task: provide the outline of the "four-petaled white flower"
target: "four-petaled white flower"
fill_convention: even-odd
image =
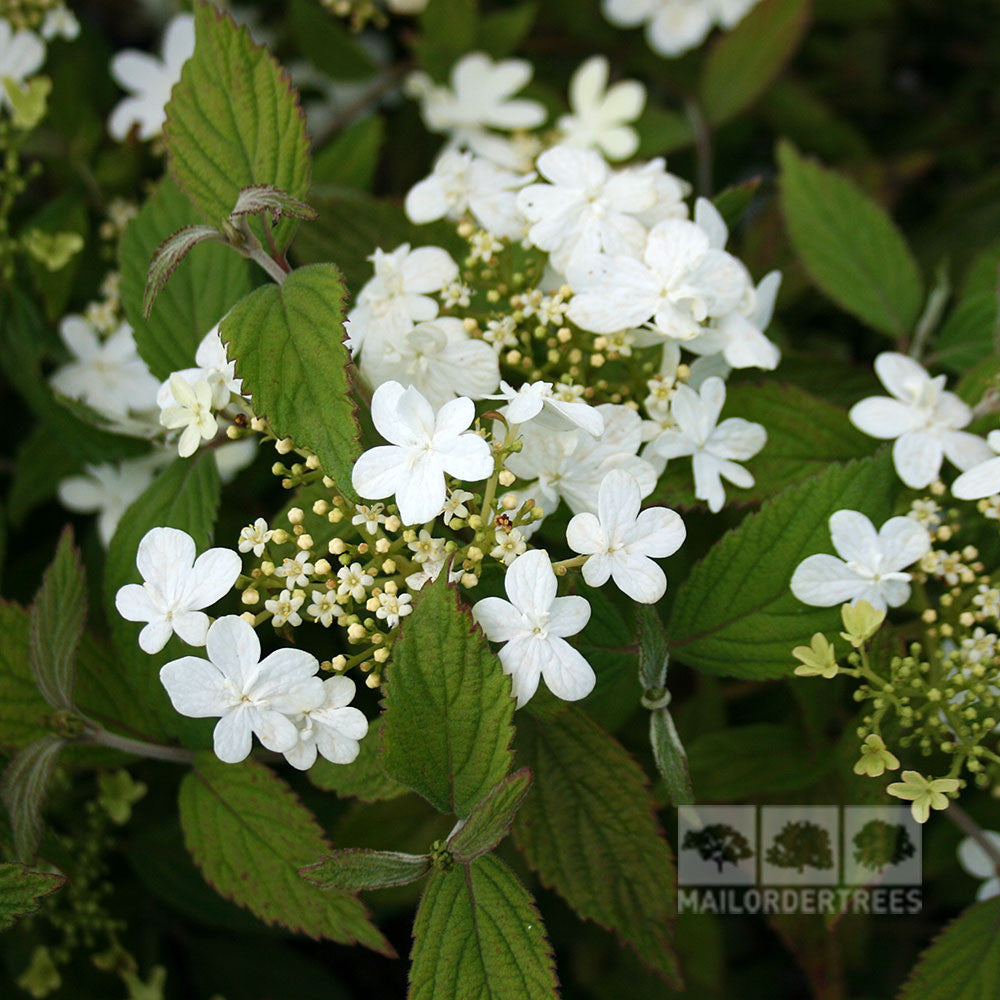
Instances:
[[[31,30],[14,31],[9,21],[0,18],[0,79],[9,78],[19,87],[31,76],[40,69],[45,59],[45,45]],[[5,89],[0,85],[0,109],[9,101]]]
[[[646,91],[642,84],[631,80],[620,81],[608,88],[609,64],[605,56],[594,56],[583,63],[576,71],[570,83],[569,98],[571,114],[563,116],[557,122],[563,144],[588,148],[597,147],[610,160],[626,160],[636,152],[639,142],[638,133],[628,124],[639,118],[645,105]]]
[[[390,444],[369,449],[356,461],[352,475],[353,488],[365,499],[382,499],[394,495],[403,524],[420,524],[435,518],[442,510],[447,494],[445,476],[450,475],[465,482],[483,481],[493,473],[494,462],[489,443],[469,429],[475,418],[475,406],[471,399],[462,397],[449,401],[436,412],[418,390],[405,388],[397,382],[387,382],[375,389],[370,412],[376,429]]]
[[[923,489],[938,478],[944,456],[961,470],[966,470],[993,457],[989,447],[981,438],[961,430],[971,422],[973,412],[958,396],[943,389],[947,378],[943,375],[932,378],[918,362],[908,356],[887,351],[876,358],[875,372],[892,397],[870,397],[856,404],[850,411],[850,420],[863,432],[877,438],[894,439],[893,458],[896,471],[904,483],[914,489]]]
[[[207,658],[188,656],[167,663],[160,669],[160,680],[179,714],[195,718],[220,718],[214,729],[214,750],[219,759],[227,763],[238,763],[249,755],[254,734],[264,747],[279,754],[293,751],[300,739],[300,732],[292,717],[320,708],[325,698],[324,681],[317,676],[318,660],[305,650],[286,648],[277,650],[261,660],[260,642],[252,626],[237,616],[226,616],[213,623],[207,634]]]
[[[375,387],[391,380],[416,388],[433,406],[438,407],[459,395],[466,395],[473,399],[481,398],[496,390],[500,376],[498,360],[493,348],[484,341],[470,338],[461,319],[453,317],[440,317],[430,322],[420,323],[404,334],[382,341],[378,346],[368,343],[360,367]]]
[[[203,610],[222,598],[233,586],[242,568],[241,559],[235,551],[214,547],[196,558],[195,542],[187,532],[168,527],[156,527],[147,532],[137,547],[136,564],[144,584],[128,584],[118,590],[115,602],[119,615],[130,621],[148,623],[139,634],[139,646],[148,653],[160,652],[173,632],[190,645],[203,646],[210,620]]]
[[[202,440],[211,440],[218,433],[218,422],[213,412],[213,393],[208,381],[198,381],[192,385],[179,373],[174,373],[169,380],[170,393],[176,403],[162,408],[160,415],[160,425],[172,430],[183,428],[178,441],[178,452],[181,457],[189,457],[197,450]]]
[[[643,493],[637,480],[623,470],[613,470],[606,475],[600,486],[596,515],[588,512],[577,514],[569,522],[566,532],[567,543],[573,551],[589,557],[582,567],[583,577],[590,586],[599,587],[610,577],[623,593],[640,603],[651,604],[659,600],[666,590],[667,581],[662,569],[651,560],[669,556],[678,550],[686,537],[686,531],[682,518],[674,511],[661,506],[639,511]]]
[[[840,558],[826,554],[810,555],[797,566],[791,580],[792,593],[805,604],[826,607],[863,600],[878,610],[901,606],[909,598],[911,574],[904,571],[930,551],[931,540],[926,528],[911,518],[902,516],[889,519],[877,533],[869,518],[857,511],[840,509],[830,517],[829,524],[833,545]]]
[[[111,64],[111,73],[117,83],[132,95],[122,100],[113,110],[108,122],[108,128],[112,137],[118,141],[124,140],[133,126],[138,126],[138,137],[143,140],[155,138],[161,132],[165,119],[165,108],[173,88],[179,79],[184,64],[194,51],[195,38],[194,17],[188,14],[179,14],[172,19],[166,29],[161,46],[161,58],[136,50],[124,50],[115,55]]]
[[[221,410],[229,403],[232,394],[241,395],[242,381],[235,376],[235,361],[229,361],[216,324],[201,341],[195,355],[196,367],[172,373],[171,378],[175,375],[180,375],[191,387],[201,381],[208,383],[212,392],[212,404],[214,409]],[[160,385],[156,403],[161,409],[178,404],[170,388],[170,378]]]
[[[314,764],[318,754],[332,763],[348,764],[355,760],[360,750],[359,742],[368,732],[368,722],[363,713],[350,705],[356,691],[354,681],[345,676],[334,676],[323,680],[323,700],[319,706],[294,717],[299,733],[298,742],[289,750],[284,751],[285,759],[298,770],[307,770]]]
[[[505,418],[512,424],[522,425],[532,421],[535,426],[562,432],[577,426],[596,438],[604,432],[604,420],[599,411],[582,400],[562,398],[554,392],[552,383],[541,381],[527,383],[516,389],[504,381],[500,381],[500,392],[490,398],[507,401],[503,411]]]
[[[537,689],[539,678],[543,677],[550,691],[562,700],[573,701],[586,697],[593,689],[596,679],[593,669],[580,653],[566,641],[566,637],[577,634],[587,625],[591,611],[589,603],[582,596],[557,597],[557,579],[546,552],[535,548],[518,557],[506,571],[504,585],[509,601],[496,597],[483,598],[473,606],[472,614],[490,641],[504,644],[498,654],[505,673],[511,676],[513,693],[519,709],[529,701]]]
[[[952,486],[952,493],[957,498],[967,500],[979,499],[1000,494],[1000,430],[993,430],[987,437],[987,443],[992,452],[996,453],[980,463],[970,468],[956,479]]]
[[[686,385],[676,387],[671,400],[671,414],[676,426],[663,430],[649,445],[651,452],[668,460],[691,455],[696,497],[705,500],[713,514],[721,509],[726,500],[722,478],[741,488],[751,488],[755,481],[753,475],[737,463],[753,457],[764,447],[767,437],[764,427],[741,418],[730,418],[718,423],[726,396],[726,387],[722,379],[714,376],[705,379],[698,392]]]

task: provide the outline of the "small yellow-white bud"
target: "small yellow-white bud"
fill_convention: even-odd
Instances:
[[[256,589],[248,588],[243,591],[241,599],[243,604],[248,605],[256,604],[260,599],[260,594]]]
[[[397,569],[396,561],[390,558],[385,560],[382,565],[382,572],[387,575],[391,575],[395,573]]]
[[[304,551],[307,551],[313,547],[313,539],[311,535],[307,533],[303,533],[298,537],[297,542],[298,548]]]
[[[256,622],[256,617],[253,612],[248,611],[241,614],[240,617],[245,621],[252,626],[254,626]]]
[[[294,525],[302,523],[304,516],[304,511],[298,507],[294,507],[288,510],[287,517],[290,523]]]
[[[470,546],[467,553],[467,558],[470,562],[475,563],[482,561],[484,557],[483,551],[478,546]]]
[[[284,529],[274,529],[272,533],[271,539],[274,543],[279,545],[287,543],[290,537]]]
[[[507,469],[503,469],[498,476],[498,480],[501,486],[508,487],[514,483],[516,476]]]
[[[349,642],[356,643],[363,641],[366,636],[366,631],[363,625],[356,623],[349,625],[347,633]]]
[[[270,576],[274,574],[275,568],[274,563],[266,560],[261,563],[260,570],[266,576]]]
[[[473,573],[464,573],[461,577],[460,581],[462,586],[468,588],[474,587],[478,582],[478,577]]]
[[[314,573],[317,575],[328,575],[331,571],[332,567],[328,560],[324,558],[319,558],[314,564]]]
[[[389,551],[391,547],[389,540],[383,537],[376,540],[375,547],[376,552],[383,555]]]
[[[338,537],[330,540],[328,544],[328,552],[332,555],[340,555],[344,553],[346,548],[344,541]]]
[[[516,509],[519,505],[519,500],[516,495],[508,494],[501,499],[501,505],[504,510],[509,511]]]
[[[317,470],[320,466],[318,456],[310,454],[305,460],[306,469]]]
[[[294,443],[291,438],[285,438],[275,441],[275,449],[280,454],[286,454],[292,451],[294,447]]]
[[[378,663],[383,663],[387,661],[390,655],[390,650],[384,647],[375,650],[373,654],[373,659]]]
[[[329,510],[329,503],[325,500],[320,499],[314,502],[312,509],[313,513],[321,516],[327,514]]]

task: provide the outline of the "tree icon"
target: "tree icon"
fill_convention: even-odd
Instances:
[[[855,847],[854,859],[860,865],[874,872],[880,872],[888,867],[897,865],[914,855],[915,847],[904,824],[894,824],[876,818],[866,823],[851,840]]]
[[[821,869],[829,869],[833,867],[833,858],[829,833],[824,827],[809,821],[788,821],[775,838],[765,855],[766,862],[776,867],[795,869],[801,874],[806,867]]]
[[[728,863],[736,866],[741,860],[752,857],[753,853],[746,838],[738,831],[726,823],[709,824],[699,830],[689,830],[685,835],[682,845],[682,849],[697,851],[702,860],[715,862],[718,871],[722,872],[724,865]]]

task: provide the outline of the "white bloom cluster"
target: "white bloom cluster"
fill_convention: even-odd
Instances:
[[[30,82],[30,78],[40,70],[46,58],[46,42],[60,37],[71,41],[79,35],[79,24],[71,10],[66,6],[61,4],[48,8],[40,24],[15,28],[8,19],[0,16],[0,81],[8,80],[16,87],[23,89]],[[0,85],[0,110],[11,104],[4,86]],[[31,28],[37,27],[37,32]]]

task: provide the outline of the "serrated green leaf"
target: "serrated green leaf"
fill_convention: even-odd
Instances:
[[[317,862],[299,869],[300,875],[308,882],[322,889],[334,889],[353,892],[407,885],[421,878],[431,869],[430,856],[359,848],[334,851]]]
[[[414,923],[414,942],[411,959],[409,1000],[555,1000],[558,996],[552,953],[543,925],[532,898],[509,869],[497,858],[488,854],[467,865],[457,865],[448,872],[435,872],[426,886]]]
[[[837,630],[839,609],[807,607],[793,596],[788,585],[795,567],[806,557],[817,552],[833,552],[827,520],[839,509],[853,509],[868,515],[878,527],[891,513],[894,499],[900,488],[888,453],[834,466],[767,502],[717,542],[678,589],[668,628],[672,657],[698,669],[726,675],[759,679],[789,674],[794,666],[790,650],[815,632]]]
[[[991,1000],[996,994],[997,983],[1000,979],[1000,898],[995,897],[969,907],[953,920],[922,954],[899,995],[899,1000],[939,1000],[945,996],[950,1000]]]
[[[222,322],[221,333],[245,390],[252,395],[254,412],[268,421],[278,437],[291,437],[296,444],[315,452],[325,473],[336,482],[339,493],[354,499],[351,471],[360,451],[359,432],[348,372],[349,356],[342,340],[345,290],[339,270],[331,264],[317,264],[295,269],[281,285],[266,285],[238,303]]]
[[[447,848],[459,862],[468,862],[494,849],[509,833],[516,814],[531,785],[531,772],[525,768],[503,779],[484,799],[475,805],[466,820],[448,839]]]
[[[510,681],[466,610],[459,605],[456,589],[447,583],[447,574],[442,572],[437,581],[424,587],[415,601],[413,612],[401,623],[399,636],[394,643],[392,664],[386,675],[381,760],[385,771],[397,781],[418,792],[440,811],[463,817],[509,772],[513,756],[510,749],[514,704],[510,691]]]
[[[11,525],[18,526],[35,507],[56,496],[58,486],[61,480],[79,471],[84,463],[83,459],[68,448],[63,440],[43,423],[38,423],[21,442],[14,459],[14,466],[9,492],[7,496],[8,514]]]
[[[15,857],[28,862],[34,857],[42,832],[42,810],[60,753],[65,744],[63,740],[51,734],[39,739],[20,750],[8,764],[0,781],[0,796],[9,816],[13,837]]]
[[[29,647],[29,613],[16,604],[0,601],[0,748],[19,749],[45,736],[49,731],[46,720],[53,712],[38,690],[32,675]]]
[[[705,63],[700,88],[703,110],[709,122],[716,125],[724,123],[755,102],[777,76],[796,50],[806,28],[810,11],[810,0],[764,0],[755,7],[731,30],[722,35],[714,44]]]
[[[366,738],[360,742],[360,751],[357,758],[349,764],[334,764],[320,757],[306,774],[313,785],[325,791],[333,792],[342,797],[353,797],[367,803],[392,799],[408,793],[408,789],[391,778],[386,774],[379,759],[379,750],[383,717],[379,717],[371,722]]]
[[[676,907],[676,879],[672,853],[657,824],[644,773],[621,745],[578,708],[571,708],[555,718],[539,720],[522,713],[518,720],[517,746],[519,761],[532,769],[533,785],[514,821],[515,840],[544,885],[557,891],[581,916],[611,930],[634,949],[641,959],[670,983],[679,986],[680,975],[671,941]]]
[[[186,62],[166,108],[164,132],[171,172],[179,187],[186,192],[205,221],[217,226],[230,214],[241,188],[257,184],[272,185],[303,201],[309,192],[309,151],[303,113],[288,78],[266,48],[254,44],[248,31],[207,2],[195,4],[196,41],[194,55]],[[275,225],[270,236],[281,251],[294,233],[295,220],[285,220]]]
[[[998,297],[996,291],[971,293],[960,299],[943,324],[934,344],[934,361],[951,371],[964,374],[968,369],[995,355],[998,323]]]
[[[283,780],[267,768],[253,761],[228,766],[207,753],[199,755],[194,770],[183,778],[179,799],[180,817],[186,846],[208,882],[224,897],[249,910],[266,923],[277,924],[313,938],[361,944],[392,956],[392,947],[370,921],[365,906],[352,895],[335,891],[318,893],[299,876],[298,869],[333,850],[316,821]]]
[[[8,929],[22,917],[37,911],[41,899],[62,887],[66,880],[62,875],[33,871],[19,863],[0,864],[0,931]]]
[[[923,291],[919,269],[907,244],[888,214],[849,180],[802,156],[785,140],[778,145],[777,157],[781,168],[780,192],[783,211],[790,238],[810,277],[838,305],[875,330],[897,339],[909,333],[921,308]]]
[[[83,632],[87,611],[86,579],[82,560],[73,543],[72,530],[68,525],[61,535],[53,561],[43,575],[42,583],[30,611],[30,653],[33,677],[42,696],[55,710],[72,708],[77,651]]]
[[[174,637],[159,654],[149,655],[138,649],[138,636],[143,624],[123,620],[115,607],[116,592],[125,584],[142,582],[136,564],[136,555],[139,543],[148,530],[158,526],[175,527],[192,535],[199,553],[210,547],[220,492],[220,480],[213,452],[205,451],[189,459],[176,459],[162,471],[142,495],[126,510],[110,543],[105,568],[104,601],[111,634],[123,671],[121,683],[129,687],[138,700],[152,709],[161,727],[160,735],[175,736],[196,747],[203,747],[210,730],[205,721],[185,718],[174,710],[158,678],[159,667],[172,658],[190,653],[190,649]]]

